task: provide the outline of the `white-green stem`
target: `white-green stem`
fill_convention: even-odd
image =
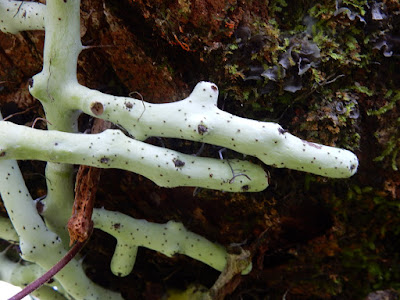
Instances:
[[[62,96],[62,87],[69,84],[77,84],[76,72],[78,55],[82,49],[80,38],[80,1],[74,0],[48,0],[46,4],[45,29],[45,41],[43,57],[43,68],[41,72],[35,76],[35,80],[40,88],[41,94],[36,95],[43,105],[48,120],[52,120],[48,125],[49,130],[56,130],[68,132],[75,132],[77,128],[77,120],[79,112],[72,110],[65,110],[57,108],[63,106],[61,102],[65,100]],[[46,169],[46,177],[48,185],[48,194],[44,202],[46,209],[44,216],[49,227],[62,237],[64,242],[67,242],[67,238],[66,223],[72,210],[73,197],[73,170],[72,165],[58,164],[54,165],[50,161]]]
[[[82,49],[80,38],[80,0],[48,0],[46,4],[45,31],[45,41],[43,57],[43,70],[34,77],[39,91],[35,97],[39,99],[44,107],[47,119],[52,120],[48,125],[48,129],[69,132],[76,132],[79,112],[74,110],[65,110],[57,108],[63,106],[62,101],[64,101],[62,87],[70,84],[73,85],[77,84],[76,72],[78,55]],[[49,162],[46,168],[46,177],[48,185],[48,194],[44,202],[46,209],[44,215],[48,226],[61,236],[66,243],[67,241],[66,223],[72,210],[73,198],[73,185],[72,181],[73,173],[72,165],[56,164]]]

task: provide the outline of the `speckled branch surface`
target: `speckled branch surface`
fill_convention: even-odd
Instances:
[[[30,195],[16,161],[12,160],[2,160],[0,163],[0,188],[1,196],[11,221],[19,237],[19,243],[22,258],[28,261],[34,262],[44,270],[48,270],[60,260],[67,252],[60,239],[55,233],[48,229],[36,209],[36,205]],[[83,270],[81,261],[75,259],[60,272],[55,277],[67,294],[77,299],[118,299],[122,299],[119,294],[109,291],[92,283],[86,276]],[[9,276],[3,276],[0,272],[1,280],[7,280]],[[1,263],[1,268],[6,270],[6,264]],[[16,264],[9,264],[13,266]]]
[[[217,108],[218,89],[215,84],[207,82],[200,82],[196,86],[190,96],[184,100],[165,104],[150,104],[134,99],[107,95],[79,85],[64,89],[64,94],[70,100],[63,102],[67,105],[66,109],[79,109],[90,115],[109,120],[122,126],[135,138],[141,140],[151,136],[158,136],[179,138],[203,142],[229,148],[241,153],[257,157],[266,164],[281,168],[285,167],[334,178],[344,178],[352,176],[356,172],[358,165],[358,159],[353,153],[347,150],[317,144],[302,140],[285,131],[278,123],[262,122],[238,117]]]
[[[53,131],[44,131],[16,125],[9,122],[0,122],[0,156],[4,159],[33,159],[54,162],[86,165],[101,168],[116,168],[128,170],[145,176],[161,186],[167,187],[186,186],[196,186],[214,189],[220,189],[228,191],[260,191],[266,188],[268,184],[265,172],[262,168],[247,161],[233,160],[229,161],[182,154],[178,152],[140,142],[123,135],[120,130],[107,130],[102,133],[86,135]],[[236,174],[245,174],[247,175],[234,178],[233,169]],[[11,137],[10,132],[14,133]]]
[[[304,141],[288,133],[278,124],[240,118],[217,108],[218,88],[214,83],[200,82],[186,99],[172,103],[162,104],[152,104],[136,99],[109,95],[84,87],[78,83],[76,75],[78,57],[83,48],[80,38],[80,2],[76,0],[48,0],[45,5],[37,3],[7,0],[0,0],[0,31],[14,34],[22,30],[45,29],[45,42],[42,71],[34,76],[29,92],[42,103],[49,123],[47,131],[33,129],[3,121],[0,122],[0,193],[15,231],[10,231],[10,224],[2,221],[0,225],[1,237],[15,241],[17,233],[23,258],[47,270],[58,261],[67,250],[69,238],[65,226],[71,213],[73,200],[72,164],[83,164],[104,168],[119,168],[142,174],[161,186],[196,186],[227,191],[259,191],[268,187],[268,177],[260,166],[247,162],[236,160],[231,161],[197,157],[146,144],[142,141],[151,136],[171,137],[203,142],[229,148],[241,153],[257,157],[266,164],[276,167],[285,167],[334,178],[350,177],[357,171],[358,158],[349,151]],[[175,253],[184,253],[221,271],[226,265],[227,254],[224,248],[186,230],[181,223],[154,224],[104,210],[94,210],[94,226],[114,236],[118,240],[111,266],[112,271],[119,276],[127,275],[132,270],[138,246],[148,247],[169,256]],[[67,296],[80,299],[121,299],[120,295],[97,286],[88,280],[82,269],[81,263],[76,259],[55,277]],[[27,190],[15,159],[33,159],[47,161],[46,176],[48,190],[41,217],[36,210],[36,206]],[[77,119],[81,112],[110,121],[122,127],[132,136],[128,137],[118,130],[108,130],[100,134],[86,135],[77,132]],[[244,273],[250,272],[250,265]]]
[[[221,246],[211,242],[200,236],[189,231],[179,222],[170,221],[165,224],[157,224],[148,222],[145,220],[136,220],[118,212],[111,212],[104,209],[94,209],[93,216],[94,226],[116,237],[117,241],[116,249],[111,262],[111,269],[113,273],[122,276],[128,275],[131,271],[136,259],[137,246],[141,246],[158,251],[170,257],[177,253],[184,254],[207,264],[215,269],[222,271],[226,265],[227,253],[225,249]],[[250,264],[242,273],[247,274],[252,269]]]

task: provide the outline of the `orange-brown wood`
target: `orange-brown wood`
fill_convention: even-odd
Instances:
[[[69,220],[67,225],[70,237],[70,246],[76,241],[83,242],[87,240],[93,229],[92,215],[98,184],[100,179],[101,171],[99,168],[82,165],[79,168],[76,179],[75,190],[75,198],[71,217]],[[100,119],[95,119],[91,132],[94,133],[99,133],[111,127],[111,123],[105,121]]]

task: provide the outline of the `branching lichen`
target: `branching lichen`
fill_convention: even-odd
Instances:
[[[181,101],[164,104],[152,104],[136,99],[112,96],[90,89],[79,84],[76,76],[78,56],[84,48],[80,39],[80,2],[76,0],[48,0],[45,5],[20,1],[0,0],[1,31],[15,33],[22,30],[45,29],[45,42],[42,71],[34,76],[29,89],[30,93],[42,103],[49,126],[47,131],[34,129],[4,121],[0,121],[0,193],[18,239],[7,222],[0,222],[1,236],[8,240],[19,240],[22,258],[45,270],[49,269],[67,252],[68,236],[65,228],[73,203],[72,164],[80,164],[103,168],[119,168],[144,175],[159,185],[167,187],[192,186],[229,191],[260,191],[268,186],[268,177],[262,167],[249,162],[236,160],[222,160],[192,156],[147,144],[142,141],[151,136],[171,137],[202,142],[229,148],[241,153],[256,157],[266,164],[281,168],[285,167],[334,178],[344,178],[352,176],[358,168],[358,158],[350,151],[307,142],[288,133],[279,124],[257,121],[238,117],[217,108],[218,89],[215,84],[208,82],[199,82],[189,97]],[[98,209],[93,214],[94,226],[117,238],[117,244],[111,265],[112,272],[121,276],[129,274],[133,267],[138,246],[150,248],[170,256],[176,253],[182,253],[222,271],[227,265],[227,252],[223,247],[185,229],[182,223],[171,221],[165,224],[155,224],[142,220],[136,220],[121,213]],[[75,259],[54,277],[65,291],[66,297],[77,299],[122,299],[119,294],[100,287],[89,280],[83,271],[81,261]],[[31,159],[47,161],[46,176],[48,195],[43,201],[44,207],[40,216],[15,160]],[[77,132],[78,117],[81,112],[113,122],[126,130],[130,136],[126,136],[119,130],[107,130],[101,133],[88,135]],[[251,268],[251,264],[241,268],[246,275]]]

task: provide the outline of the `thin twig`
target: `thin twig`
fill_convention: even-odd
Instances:
[[[233,183],[235,178],[239,176],[245,176],[248,180],[252,180],[251,179],[247,174],[241,173],[240,173],[233,175],[233,176],[229,181],[230,185],[231,184]]]
[[[41,120],[51,125],[52,125],[52,123],[46,119],[44,118],[39,117],[35,119],[31,127],[34,128],[36,124],[37,121],[40,120]]]
[[[234,181],[236,177],[240,176],[244,176],[249,180],[251,181],[251,178],[247,175],[245,173],[241,173],[235,174],[235,172],[230,163],[229,159],[228,158],[224,159],[227,161],[228,165],[230,168],[232,173],[232,177],[229,181],[229,182],[231,185]],[[224,160],[222,153],[224,151],[226,151],[226,148],[223,148],[218,151],[221,160]]]
[[[13,17],[14,18],[19,12],[21,8],[24,3],[24,1],[21,1],[21,3],[18,8],[17,11]]]
[[[35,108],[35,106],[31,106],[33,107],[30,107],[21,112],[18,112],[10,115],[4,118],[3,121],[5,121],[15,116],[19,115],[24,114],[29,111]]]
[[[144,113],[146,109],[146,108],[143,96],[138,92],[136,91],[129,93],[129,97],[133,98],[132,95],[136,94],[140,96],[142,104],[144,108],[144,109],[139,118],[138,117],[138,121],[140,121],[140,119]]]

